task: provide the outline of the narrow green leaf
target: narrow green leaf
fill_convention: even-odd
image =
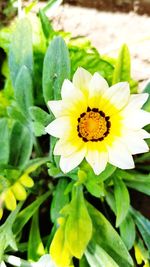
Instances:
[[[9,51],[9,65],[11,76],[12,81],[14,88],[15,86],[15,84],[16,78],[21,67],[24,65],[32,72],[33,68],[33,61],[32,42],[32,33],[31,29],[32,29],[31,25],[28,19],[27,18],[23,18],[23,19],[18,20],[14,33],[13,33]]]
[[[39,10],[39,15],[41,22],[44,34],[47,39],[51,36],[50,35],[54,33],[54,30],[53,30],[49,20],[48,17],[47,17],[42,9]]]
[[[128,214],[124,220],[121,224],[120,227],[120,231],[121,237],[125,244],[128,250],[129,250],[133,247],[135,240],[136,233],[135,230],[135,224],[131,216]]]
[[[145,243],[148,248],[149,251],[150,249],[150,221],[144,217],[144,216],[134,209],[132,207],[131,213],[134,219],[136,226],[137,224],[138,229],[142,236]]]
[[[10,151],[9,164],[11,164],[11,165],[23,168],[27,163],[31,155],[33,143],[33,139],[32,135],[27,128],[20,123],[16,121],[13,126],[10,138]]]
[[[40,257],[45,254],[45,252],[43,244],[40,236],[39,223],[39,218],[38,211],[33,215],[32,222],[29,236],[28,247],[28,260],[35,261],[37,261],[39,258]]]
[[[68,193],[67,195],[64,194],[66,187],[67,189],[68,183],[66,179],[60,179],[56,187],[51,205],[50,213],[51,215],[51,219],[54,224],[58,218],[59,216],[60,218],[60,214],[59,213],[62,208],[67,204],[69,203],[69,197]]]
[[[113,84],[123,81],[130,81],[131,77],[130,75],[131,69],[130,57],[130,53],[128,48],[126,44],[124,44],[121,48],[118,58],[118,59],[116,63],[113,76]]]
[[[125,182],[128,187],[135,189],[148,195],[150,195],[150,174],[146,174],[138,173],[134,171],[135,172],[129,172],[121,170],[117,170],[117,174],[124,179]]]
[[[9,135],[8,122],[6,118],[2,118],[1,120],[0,118],[0,164],[6,164],[8,163],[9,155]]]
[[[18,107],[14,106],[9,106],[7,109],[8,116],[12,119],[17,120],[22,124],[27,125],[28,125],[28,118],[26,118],[26,116],[22,114],[22,113],[19,109]]]
[[[97,244],[93,243],[95,242],[90,242],[90,243],[87,248],[85,252],[85,257],[86,255],[87,260],[91,267],[108,267],[119,267],[119,266],[104,249]]]
[[[12,212],[10,214],[6,220],[5,223],[0,226],[0,263],[3,255],[5,250],[10,245],[13,250],[17,250],[17,247],[15,237],[12,231],[12,227],[18,213],[22,205],[20,202],[16,209]]]
[[[114,229],[107,219],[98,210],[88,203],[87,204],[88,209],[91,219],[92,217],[93,229],[93,235],[92,239],[95,242],[108,253],[108,254],[119,266],[124,267],[129,267],[133,266],[133,262],[122,240],[118,234]]]
[[[29,70],[24,64],[20,69],[17,76],[15,84],[15,97],[19,107],[20,107],[20,111],[21,109],[23,113],[29,117],[29,107],[32,106],[33,106],[33,91],[32,93],[33,88],[31,75]]]
[[[64,41],[61,37],[55,37],[50,44],[47,51],[44,59],[43,72],[43,91],[44,97],[46,104],[49,100],[54,99],[59,99],[61,98],[61,94],[60,94],[63,81],[70,78],[70,66],[69,55],[67,47]]]
[[[128,191],[123,181],[119,178],[114,178],[114,191],[116,206],[116,217],[117,215],[116,222],[116,227],[117,227],[122,223],[126,216],[128,212],[130,204],[130,200]]]
[[[92,223],[86,207],[82,189],[81,187],[78,187],[74,189],[72,201],[71,200],[70,207],[71,211],[69,215],[66,223],[66,227],[65,231],[66,241],[71,254],[80,259],[82,257],[87,245],[89,242],[91,238],[92,234]]]
[[[37,198],[37,200],[36,200],[31,204],[25,208],[19,213],[13,226],[13,231],[15,235],[19,234],[22,229],[28,221],[33,215],[44,201],[50,196],[51,192],[50,191]]]

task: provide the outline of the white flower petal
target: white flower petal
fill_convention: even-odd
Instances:
[[[116,108],[120,110],[121,109],[127,104],[129,100],[130,94],[129,84],[126,82],[121,82],[112,86],[105,92],[103,97],[109,100],[108,102],[108,106],[110,105],[109,102],[115,106]],[[106,104],[107,106],[107,103]]]
[[[149,150],[149,148],[145,141],[141,138],[141,134],[140,131],[135,131],[125,130],[123,134],[124,136],[122,137],[122,141],[125,142],[127,148],[130,152],[133,155],[141,153],[148,152]]]
[[[137,130],[144,127],[145,125],[150,124],[150,113],[143,110],[135,109],[135,110],[133,109],[131,113],[131,110],[126,112],[123,110],[121,113],[122,116],[123,114],[124,119],[122,123],[125,125],[126,125],[127,128]]]
[[[48,106],[56,118],[57,117],[58,117],[62,115],[63,109],[62,104],[62,100],[51,100],[53,101],[48,101]]]
[[[89,83],[92,77],[92,76],[88,71],[81,67],[79,67],[75,73],[73,77],[73,83],[75,87],[79,89],[85,94],[87,94],[88,93]]]
[[[46,132],[51,135],[58,138],[65,137],[69,136],[71,133],[72,128],[73,128],[77,129],[74,127],[73,120],[67,116],[63,116],[63,117],[58,118],[51,122],[45,129]]]
[[[130,110],[136,109],[140,109],[144,104],[147,100],[149,96],[149,94],[145,93],[141,94],[134,94],[130,95],[129,102],[125,109],[125,112],[127,109],[130,113],[132,111]]]
[[[134,168],[134,162],[130,152],[129,152],[124,144],[123,144],[118,140],[116,140],[113,144],[113,145],[108,147],[109,161],[111,164],[122,169],[130,169]]]
[[[60,166],[61,170],[65,173],[69,172],[75,168],[81,163],[85,156],[86,152],[86,146],[85,146],[80,150],[79,150],[67,157],[61,156],[60,161]]]
[[[62,99],[68,100],[75,99],[76,101],[83,98],[83,96],[84,96],[82,92],[73,85],[73,83],[66,79],[66,81],[65,79],[62,86],[61,93]]]
[[[107,164],[108,160],[108,153],[106,152],[100,152],[97,150],[88,150],[86,157],[87,162],[90,164],[93,169],[95,174],[98,175],[103,171],[104,171],[105,168]]]
[[[141,129],[138,131],[140,136],[142,139],[146,139],[150,138],[150,133],[149,133],[143,129]]]
[[[92,77],[92,78],[89,85],[90,90],[89,92],[89,96],[90,98],[100,96],[108,89],[108,84],[106,80],[98,73],[95,73]]]
[[[54,149],[54,155],[61,155],[66,157],[72,154],[76,151],[80,149],[84,144],[84,143],[81,138],[79,138],[78,136],[76,137],[75,138],[70,140],[70,139],[65,140],[62,138],[58,141],[57,142]]]

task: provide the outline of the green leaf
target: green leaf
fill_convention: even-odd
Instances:
[[[51,215],[51,219],[54,224],[58,218],[59,216],[60,218],[60,214],[59,213],[62,208],[68,203],[69,203],[69,197],[68,193],[67,195],[64,194],[65,190],[68,185],[68,183],[66,179],[60,179],[56,187],[56,190],[55,190],[51,205],[50,213]]]
[[[94,196],[98,198],[99,198],[105,195],[104,190],[104,184],[102,183],[96,183],[96,181],[92,180],[88,180],[88,181],[84,183],[88,191]]]
[[[112,76],[114,68],[113,65],[101,57],[96,49],[92,47],[89,41],[87,43],[87,38],[85,41],[85,38],[78,38],[70,41],[69,45],[69,49],[71,61],[71,78],[79,66],[80,67],[82,67],[86,69],[93,74],[96,72],[99,72],[109,83],[110,85],[112,82]],[[83,44],[81,46],[81,42],[82,40]],[[74,43],[75,41],[75,45]]]
[[[148,93],[149,95],[149,97],[146,103],[144,104],[143,109],[149,112],[150,112],[150,82],[146,85],[146,86],[143,92],[146,93]]]
[[[116,207],[116,217],[117,215],[116,222],[116,227],[117,227],[122,223],[126,216],[128,212],[130,204],[130,200],[128,191],[123,181],[119,178],[114,177],[114,191]]]
[[[13,165],[11,166],[16,166],[22,168],[26,165],[31,155],[33,143],[33,139],[32,135],[27,128],[20,123],[16,121],[13,126],[10,138],[10,151],[9,164]]]
[[[60,94],[63,81],[70,78],[70,66],[69,55],[67,47],[64,41],[61,37],[57,37],[52,40],[52,41],[49,46],[44,59],[43,72],[43,91],[44,97],[46,104],[49,100],[54,99],[59,99],[61,98],[61,94]]]
[[[6,118],[2,118],[1,120],[0,118],[0,164],[6,164],[8,163],[9,155],[9,135],[8,122]]]
[[[25,208],[19,213],[13,226],[13,231],[15,235],[19,234],[22,229],[29,220],[37,210],[44,201],[50,196],[51,192],[49,190],[48,192],[38,197],[33,203],[29,205]]]
[[[82,170],[85,171],[89,180],[95,180],[99,182],[102,182],[109,178],[116,170],[116,167],[110,164],[107,164],[106,168],[105,169],[101,174],[97,175],[96,176],[93,170],[89,164],[85,161],[84,160],[82,164],[81,162],[81,166],[80,164]]]
[[[44,125],[38,122],[34,122],[32,123],[33,129],[33,131],[36,137],[39,137],[46,134],[45,129],[45,127],[43,126]]]
[[[43,125],[43,126],[47,126],[53,119],[53,115],[46,112],[42,109],[39,107],[33,106],[29,108],[30,113],[31,117],[33,120],[34,121],[39,123]]]
[[[37,261],[38,260],[40,256],[44,255],[45,253],[44,247],[40,236],[39,223],[39,219],[38,210],[34,215],[32,219],[32,222],[29,236],[28,247],[28,260],[35,261]]]
[[[119,266],[124,267],[129,267],[133,266],[133,262],[123,242],[116,231],[114,229],[107,219],[98,210],[88,203],[87,204],[88,209],[91,219],[92,217],[93,229],[93,235],[92,240],[97,243],[100,247],[104,249],[108,254]]]
[[[47,17],[42,9],[39,10],[39,15],[41,22],[44,34],[47,39],[51,36],[50,35],[54,33],[54,30],[53,30],[49,20],[48,17]]]
[[[148,248],[149,251],[150,249],[150,221],[144,217],[144,216],[134,209],[132,207],[131,213],[134,219],[136,225],[137,225],[139,232],[140,232],[145,243]]]
[[[22,124],[27,125],[28,123],[28,121],[26,117],[22,113],[19,109],[18,107],[14,106],[9,106],[7,109],[8,116],[12,119],[17,120]]]
[[[65,233],[66,239],[67,244],[71,254],[80,259],[82,257],[87,245],[89,242],[91,238],[92,234],[92,223],[86,207],[84,198],[82,190],[82,187],[76,187],[78,188],[74,188],[72,200],[69,206],[70,206],[70,213],[67,220],[66,225]]]
[[[33,94],[32,89],[33,85],[32,84],[32,80],[30,72],[28,68],[24,65],[20,68],[20,69],[17,76],[15,84],[15,97],[19,107],[20,107],[20,111],[21,109],[23,113],[29,117],[29,107],[32,106],[33,106]]]
[[[14,250],[17,250],[17,247],[14,234],[12,231],[12,227],[18,213],[22,205],[21,202],[14,211],[10,213],[10,214],[7,218],[7,219],[4,224],[0,226],[0,262],[1,262],[3,254],[6,248],[9,246]]]
[[[28,19],[27,18],[23,18],[23,19],[18,20],[15,30],[12,36],[12,40],[10,45],[9,54],[9,65],[11,76],[12,82],[14,87],[15,87],[15,83],[18,73],[23,65],[25,65],[32,73],[33,67],[33,61],[32,42],[32,33],[31,29],[32,29],[31,25]]]
[[[121,237],[125,244],[128,250],[129,250],[133,247],[135,240],[136,233],[135,230],[135,224],[131,216],[128,214],[124,220],[121,224],[120,227],[120,231]]]
[[[130,73],[131,71],[130,54],[129,50],[126,44],[124,44],[121,48],[117,61],[115,67],[113,77],[113,84],[123,81],[130,81],[131,77]]]
[[[91,267],[108,267],[119,267],[119,266],[104,249],[97,244],[93,243],[95,242],[90,242],[90,243],[87,248],[85,252],[85,257],[86,255],[87,260]]]
[[[85,256],[83,256],[79,262],[79,267],[90,267],[90,265],[89,265]]]
[[[123,178],[125,182],[128,187],[135,189],[148,195],[150,195],[150,174],[146,174],[138,173],[134,171],[135,172],[128,172],[121,170],[117,170],[117,174],[122,177],[122,180]]]

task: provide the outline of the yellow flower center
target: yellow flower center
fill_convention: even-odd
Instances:
[[[105,116],[104,112],[100,111],[96,108],[90,109],[88,106],[87,111],[87,112],[81,114],[80,117],[79,119],[78,117],[78,124],[77,128],[79,137],[81,137],[85,142],[92,141],[101,141],[108,135],[111,124],[108,116]]]

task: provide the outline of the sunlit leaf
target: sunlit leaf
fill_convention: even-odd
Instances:
[[[96,267],[119,267],[119,266],[104,249],[97,244],[95,244],[91,242],[86,250],[85,255],[87,259],[87,260],[91,267],[93,266]]]
[[[104,249],[106,252],[119,266],[124,267],[129,267],[133,266],[133,262],[122,240],[114,229],[110,223],[98,210],[88,203],[87,205],[90,216],[92,218],[93,228],[93,233],[92,240],[97,243],[100,247]]]
[[[69,249],[74,256],[80,259],[82,257],[87,245],[89,242],[91,238],[92,234],[92,222],[85,204],[84,195],[83,197],[82,187],[78,187],[74,189],[73,196],[72,200],[70,204],[70,213],[67,220],[65,232],[67,244],[69,248]]]
[[[131,216],[130,217],[129,213],[120,225],[120,231],[121,237],[124,242],[125,243],[127,248],[129,249],[127,250],[130,250],[134,244],[136,235],[135,224]]]
[[[116,217],[117,215],[116,222],[116,227],[117,227],[122,223],[126,216],[128,212],[130,203],[130,200],[128,191],[123,181],[119,178],[114,178],[114,192],[116,207]]]
[[[20,19],[16,25],[15,31],[13,32],[12,39],[10,46],[9,53],[9,65],[11,76],[12,82],[15,88],[15,83],[18,73],[23,65],[25,65],[32,73],[33,67],[33,61],[32,42],[32,34],[31,25],[28,19],[26,18],[22,18],[24,19]]]
[[[44,97],[46,104],[49,100],[54,99],[60,99],[60,93],[63,81],[70,78],[70,64],[68,50],[66,45],[64,41],[61,37],[55,37],[50,44],[46,53],[44,61],[43,72],[43,91]]]

